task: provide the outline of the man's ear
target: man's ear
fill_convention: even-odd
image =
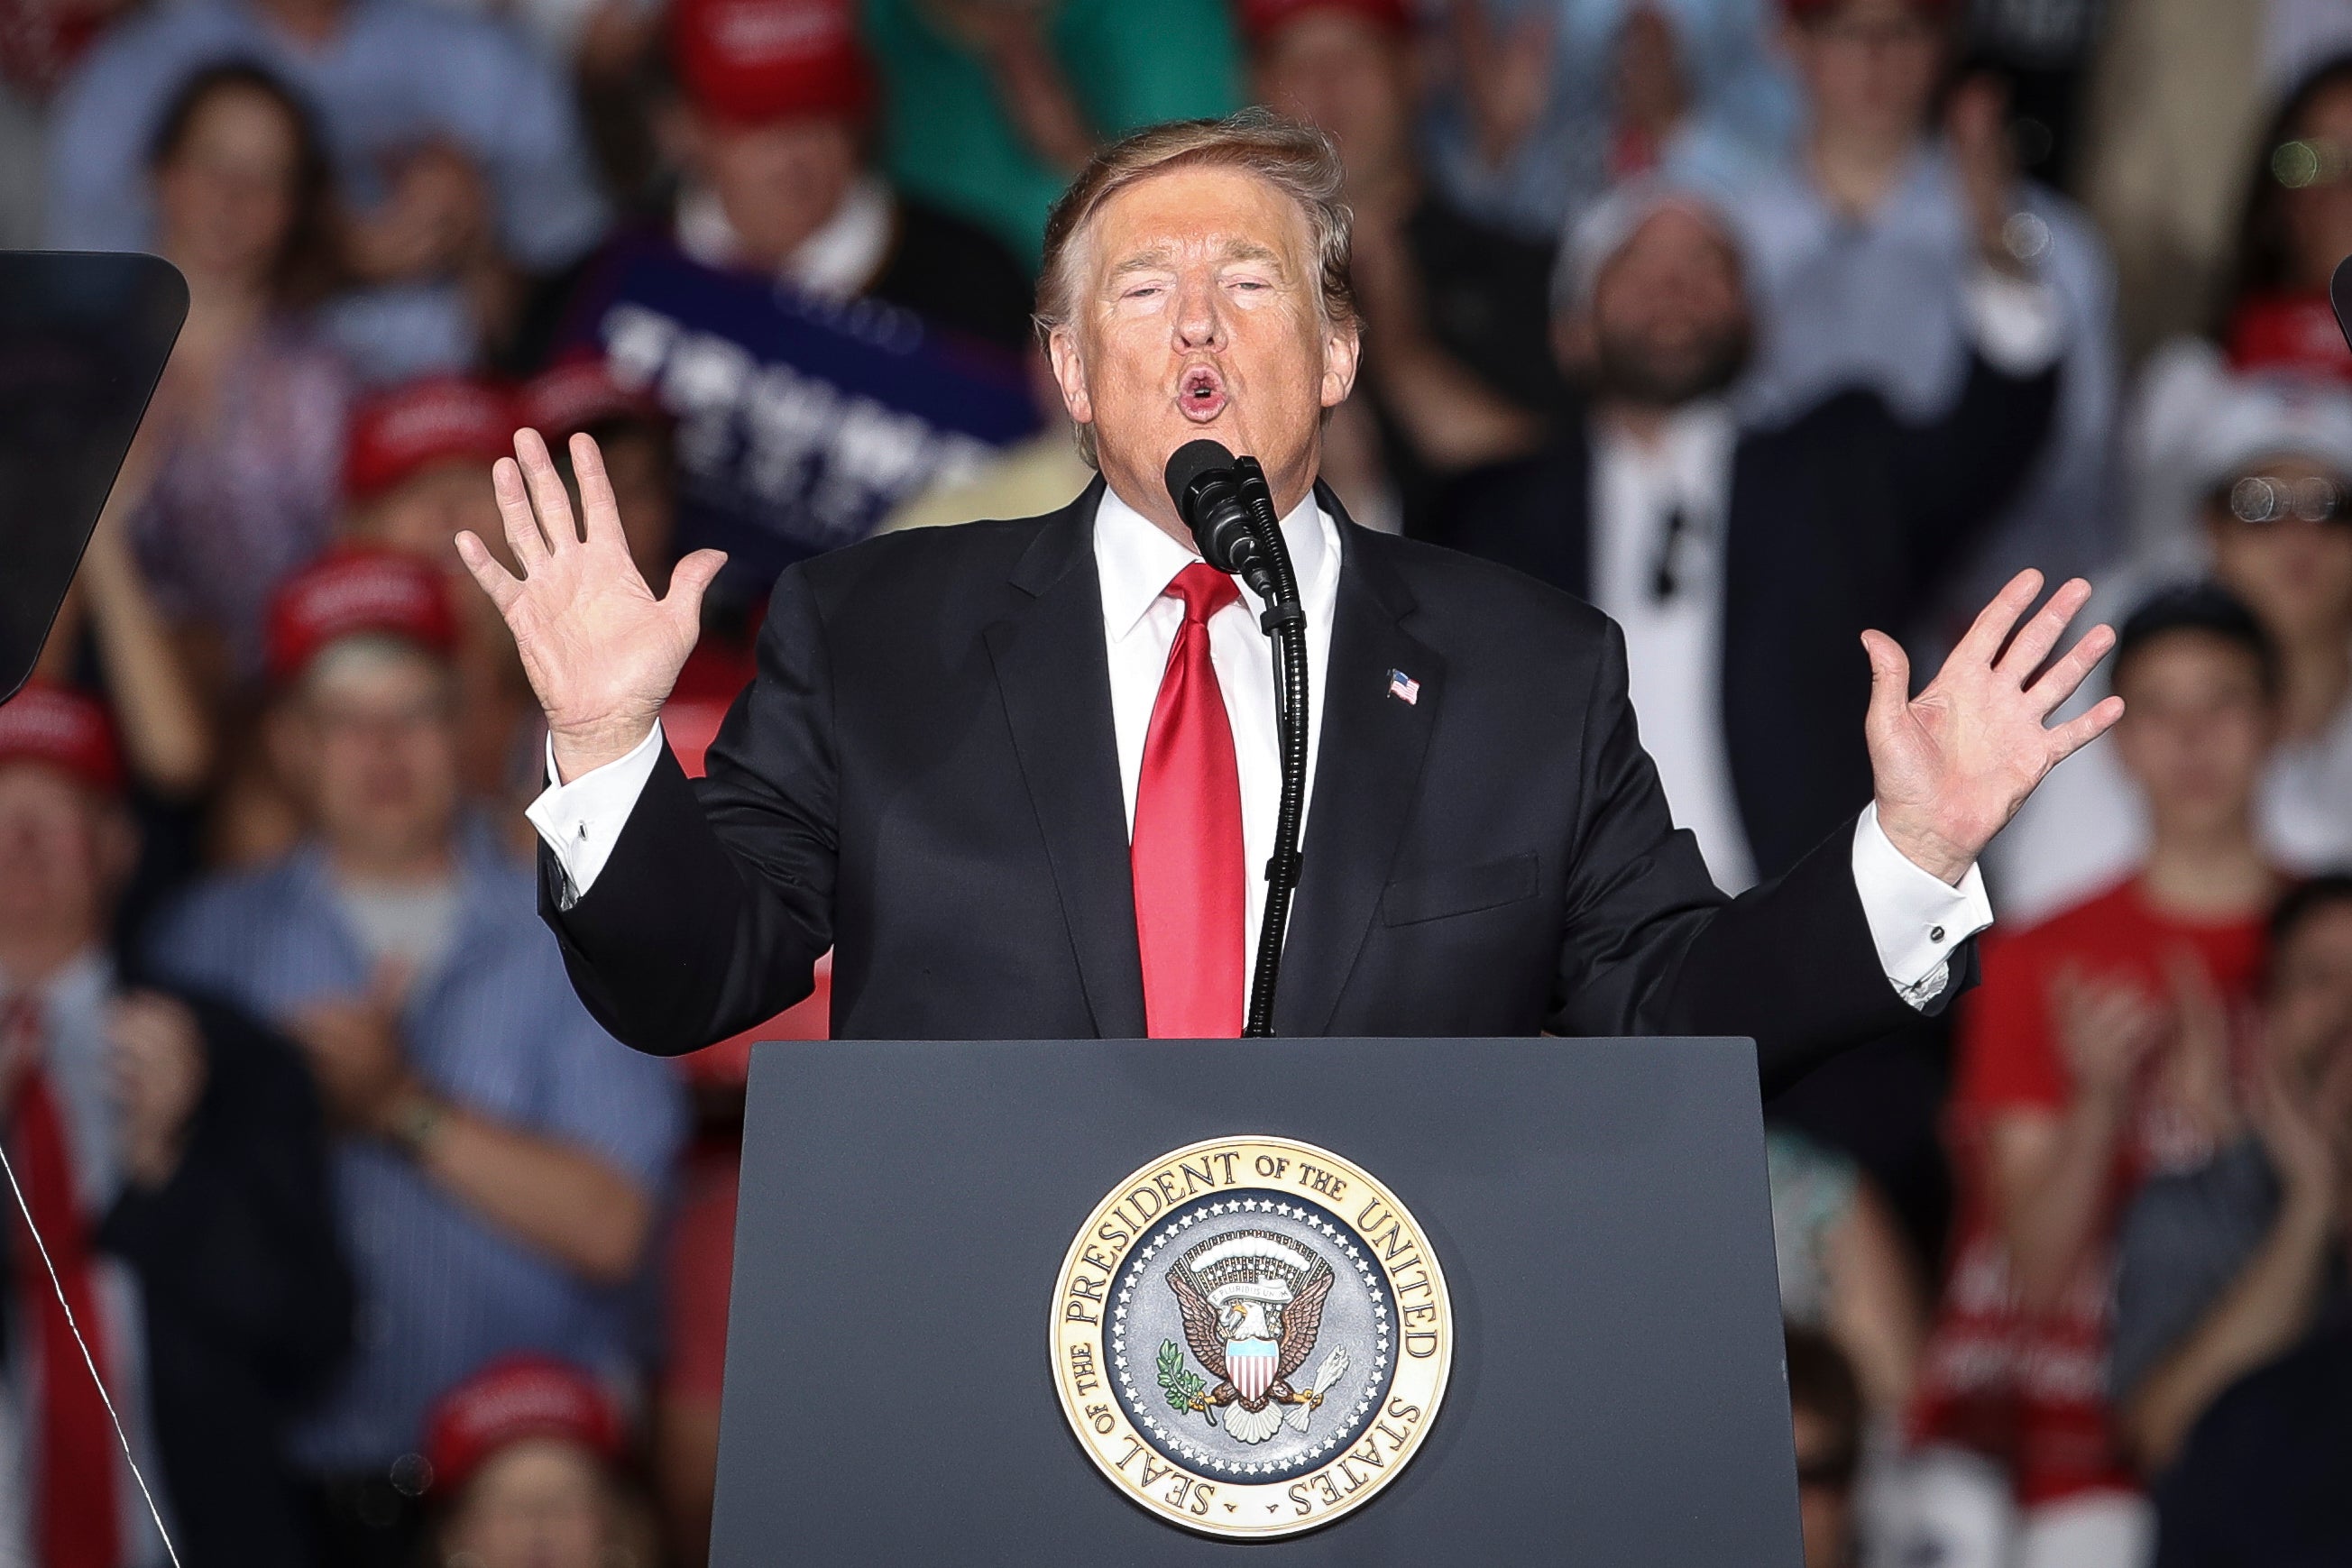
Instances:
[[[1360,330],[1353,323],[1328,330],[1325,339],[1325,360],[1320,389],[1320,404],[1327,409],[1335,408],[1349,395],[1358,371],[1360,345]]]
[[[1081,425],[1091,424],[1093,416],[1083,360],[1071,328],[1066,324],[1053,328],[1046,342],[1054,377],[1061,395],[1065,410],[1073,423]]]

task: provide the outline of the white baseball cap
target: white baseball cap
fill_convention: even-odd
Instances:
[[[1654,172],[1623,183],[1572,216],[1566,227],[1553,277],[1552,307],[1559,312],[1588,306],[1601,274],[1652,217],[1670,209],[1686,212],[1717,229],[1744,263],[1746,248],[1742,230],[1733,210],[1719,193],[1695,181]]]
[[[2210,488],[2236,479],[2260,460],[2284,456],[2299,457],[2329,466],[2340,476],[2352,477],[2352,392],[2339,384],[2303,376],[2259,375],[2241,377],[2227,384],[2211,407],[2195,444],[2195,471],[2200,483]]]

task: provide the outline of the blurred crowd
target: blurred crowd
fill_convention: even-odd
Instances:
[[[31,686],[0,709],[0,1129],[57,1280],[15,1221],[0,1267],[0,1566],[152,1568],[165,1553],[59,1305],[79,1323],[187,1564],[594,1568],[702,1562],[712,1494],[747,1042],[667,1063],[625,1051],[590,1022],[537,915],[527,804],[542,785],[543,730],[510,640],[456,559],[457,531],[502,538],[487,471],[520,427],[599,442],[635,561],[657,591],[687,549],[730,553],[664,727],[689,771],[746,680],[766,588],[787,564],[879,531],[1049,510],[1087,483],[1028,319],[1046,205],[1103,140],[1148,122],[1265,106],[1329,131],[1344,158],[1366,348],[1359,387],[1328,424],[1324,477],[1355,521],[1493,557],[1595,601],[1624,628],[1634,699],[1676,815],[1728,889],[1776,876],[1869,800],[1862,629],[1884,628],[1929,667],[2011,572],[2090,573],[2122,638],[2101,684],[2130,705],[2112,738],[2061,768],[1995,848],[1980,986],[1941,1016],[1837,1062],[1768,1106],[1769,1162],[1809,1565],[2118,1568],[2352,1562],[2352,362],[2326,292],[2352,240],[2352,0],[9,0],[0,7],[0,246],[155,251],[186,275],[192,311]],[[824,1034],[824,991],[752,1035]]]

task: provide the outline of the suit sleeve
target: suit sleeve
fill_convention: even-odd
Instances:
[[[1764,1092],[1774,1093],[1837,1051],[1916,1022],[1917,1016],[1885,977],[1853,877],[1851,819],[1783,875],[1727,901],[1710,881],[1692,834],[1675,828],[1654,767],[1641,745],[1628,692],[1623,635],[1612,622],[1587,708],[1581,799],[1587,803],[1572,851],[1567,887],[1568,909],[1549,1032],[1570,1036],[1646,1034],[1747,1036],[1756,1040]]]
[[[708,755],[709,776],[697,786],[665,748],[593,885],[567,908],[559,907],[560,869],[544,845],[540,850],[541,915],[558,936],[573,985],[597,1022],[625,1044],[663,1055],[688,1051],[749,1029],[811,994],[814,962],[832,946],[831,907],[836,865],[838,768],[824,627],[801,572],[788,570],[780,579],[760,638],[758,677],[731,710]]]

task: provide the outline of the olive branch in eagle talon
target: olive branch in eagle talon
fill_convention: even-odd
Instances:
[[[1182,1365],[1182,1350],[1172,1341],[1163,1342],[1158,1355],[1158,1381],[1171,1407],[1180,1413],[1210,1412],[1213,1409],[1204,1396],[1206,1381]],[[1211,1412],[1207,1417],[1213,1425],[1214,1417]]]

